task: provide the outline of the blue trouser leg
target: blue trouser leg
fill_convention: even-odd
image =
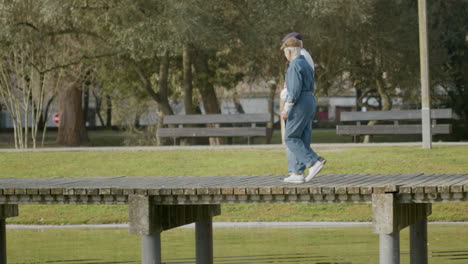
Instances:
[[[296,165],[298,162],[293,152],[290,151],[288,147],[286,147],[287,157],[288,172],[291,173],[295,172],[296,170]],[[297,172],[302,173],[305,169],[305,165],[303,169],[302,167],[302,170],[297,170]],[[287,123],[287,120],[284,122]]]
[[[315,99],[311,96],[306,96],[295,104],[288,117],[288,121],[286,122],[285,141],[289,151],[291,151],[293,155],[287,155],[291,158],[295,157],[295,167],[293,171],[295,173],[302,173],[303,169],[312,165],[318,158],[317,154],[310,149],[312,116],[315,111]],[[292,160],[287,163],[292,164]]]
[[[304,143],[305,147],[310,150],[310,151],[313,155],[314,163],[317,159],[318,161],[318,156],[313,150],[310,146],[311,145],[312,137],[312,119],[311,117],[308,121],[308,125],[307,123],[306,125],[301,138]],[[296,164],[296,170],[299,171],[304,171],[306,168],[308,164],[305,164],[298,161]]]
[[[295,172],[301,174],[303,173],[305,169],[305,165],[304,165],[298,161],[297,160],[293,152],[290,151],[289,148],[286,148],[287,154],[288,172],[291,173]],[[298,164],[302,164],[300,168],[296,168]]]

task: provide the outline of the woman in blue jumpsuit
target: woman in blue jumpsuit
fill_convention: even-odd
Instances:
[[[281,47],[286,57],[290,61],[286,76],[286,84],[288,94],[282,116],[286,120],[285,137],[285,142],[289,150],[288,161],[289,164],[295,164],[291,175],[283,180],[286,182],[297,183],[309,182],[321,170],[326,161],[315,153],[311,148],[312,121],[317,105],[314,95],[314,72],[312,68],[300,52],[301,48],[300,41],[295,38],[288,38]],[[308,174],[305,178],[304,173],[306,168],[310,169]]]

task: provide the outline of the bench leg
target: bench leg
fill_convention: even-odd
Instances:
[[[196,264],[213,264],[213,242],[212,221],[212,217],[207,217],[209,218],[203,220],[195,222],[196,242]]]
[[[161,237],[160,233],[156,233],[158,234],[146,235],[142,235],[141,238],[142,260],[142,264],[161,264]]]
[[[427,218],[423,219],[417,223],[410,225],[410,264],[427,264],[428,262],[427,234]]]

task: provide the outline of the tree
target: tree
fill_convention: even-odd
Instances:
[[[468,78],[467,74],[468,70],[468,3],[464,1],[449,0],[451,1],[434,1],[429,6],[428,24],[429,30],[430,58],[430,65],[432,96],[431,100],[437,104],[441,104],[453,109],[460,119],[455,124],[455,133],[457,138],[462,140],[468,138]],[[441,87],[445,91],[442,94],[436,89]]]
[[[95,55],[90,47],[99,47],[94,41],[103,41],[99,34],[97,25],[101,24],[100,16],[95,16],[110,7],[103,1],[94,1],[95,6],[90,6],[88,2],[48,0],[50,1],[5,1],[0,4],[7,15],[2,21],[2,42],[7,45],[11,43],[29,43],[37,54],[44,56],[41,60],[36,60],[36,64],[31,64],[37,70],[40,75],[50,74],[50,76],[61,76],[54,73],[63,70],[68,79],[61,79],[63,86],[68,88],[52,91],[55,86],[45,87],[49,92],[60,93],[58,97],[59,103],[62,107],[62,115],[67,117],[61,123],[59,130],[58,143],[70,145],[85,143],[87,138],[84,124],[82,109],[78,108],[71,109],[65,106],[76,104],[81,105],[80,83],[84,80],[79,76],[83,73],[74,71],[83,67],[83,62],[92,58],[96,58],[107,55]],[[70,100],[74,104],[68,104],[66,100]],[[72,124],[73,129],[69,128],[67,124]],[[67,131],[67,135],[59,131]]]

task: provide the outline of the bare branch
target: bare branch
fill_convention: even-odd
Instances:
[[[36,26],[29,22],[20,22],[15,25],[17,26],[24,26],[34,29],[36,31],[41,31]]]
[[[67,29],[56,31],[51,31],[44,34],[47,36],[53,36],[71,34],[75,34],[91,36],[101,40],[106,40],[94,32],[89,31],[70,28],[71,29]]]
[[[45,73],[56,70],[57,69],[70,67],[71,66],[80,64],[82,61],[87,60],[97,59],[105,57],[111,57],[116,55],[119,53],[109,53],[107,54],[102,54],[93,56],[89,56],[85,55],[78,59],[78,60],[70,62],[65,64],[59,65],[54,66],[43,71],[41,72],[44,73]]]

